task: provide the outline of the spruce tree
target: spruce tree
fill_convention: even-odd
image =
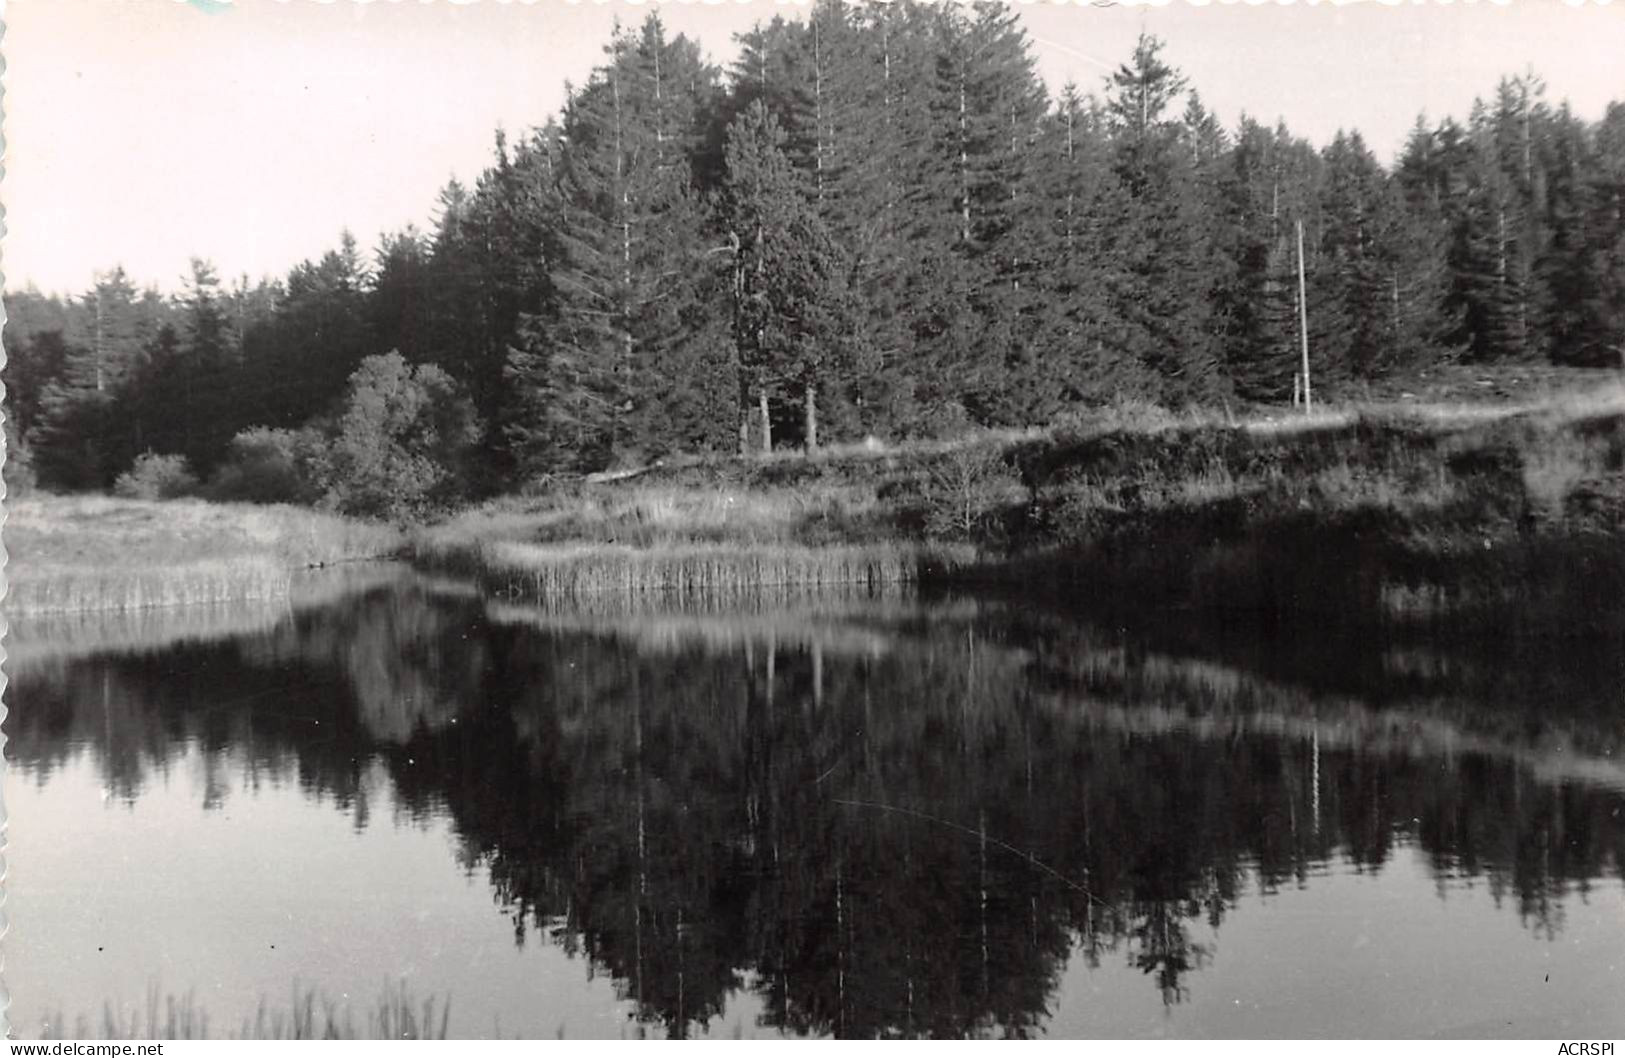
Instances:
[[[801,442],[810,450],[818,446],[820,393],[839,393],[858,351],[857,314],[846,285],[847,266],[813,207],[800,193],[796,175],[783,149],[785,136],[763,103],[757,100],[732,123],[727,144],[725,214],[734,255],[734,340],[737,350],[741,407],[755,406],[762,448],[769,449],[772,442],[771,399],[778,394],[796,397],[803,411]]]
[[[557,162],[556,254],[548,260],[553,303],[544,313],[528,313],[507,359],[507,378],[525,407],[547,415],[545,424],[510,416],[507,431],[526,470],[543,469],[539,461],[564,457],[575,466],[593,468],[656,453],[678,443],[685,430],[670,417],[672,386],[683,386],[713,354],[695,318],[706,315],[699,300],[704,252],[701,204],[693,186],[693,157],[700,143],[714,72],[701,62],[697,48],[681,37],[668,41],[658,16],[650,16],[639,33],[619,32],[609,48],[609,60],[569,102],[561,123],[562,146]]]
[[[70,489],[100,488],[109,485],[128,455],[132,442],[128,429],[129,423],[115,414],[115,404],[123,388],[139,371],[149,320],[135,289],[121,267],[97,276],[91,290],[78,299],[67,314],[67,333],[59,339],[47,339],[41,355],[60,361],[58,370],[40,389],[36,454],[41,482],[51,487]]]
[[[1120,398],[1153,399],[1160,390],[1159,380],[1135,357],[1123,355],[1117,344],[1108,345],[1111,269],[1109,228],[1123,206],[1123,191],[1111,167],[1102,114],[1072,85],[1067,85],[1046,122],[1036,159],[1042,182],[1014,236],[1028,248],[1035,262],[1031,283],[1038,326],[1010,362],[1003,384],[1004,406],[998,418],[1021,423],[1047,422],[1074,405],[1103,403]]]
[[[1138,358],[1161,377],[1163,399],[1176,405],[1219,398],[1226,387],[1219,368],[1220,351],[1210,310],[1212,303],[1201,207],[1192,168],[1180,144],[1179,127],[1167,114],[1185,86],[1184,78],[1161,58],[1162,41],[1142,34],[1132,58],[1108,79],[1108,108],[1113,136],[1114,170],[1126,192],[1123,222],[1115,226],[1109,251],[1117,268],[1111,286],[1115,334],[1108,341],[1122,355]]]
[[[1538,264],[1538,274],[1549,296],[1541,316],[1544,331],[1550,336],[1551,355],[1557,362],[1579,366],[1619,366],[1625,347],[1625,229],[1620,210],[1625,198],[1625,151],[1625,114],[1616,103],[1599,128],[1594,147],[1584,127],[1564,108],[1554,125],[1549,218],[1551,240]]]

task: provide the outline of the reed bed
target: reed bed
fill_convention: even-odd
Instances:
[[[644,549],[610,545],[557,547],[495,540],[477,547],[478,576],[486,590],[509,597],[574,598],[603,594],[640,595],[744,595],[769,587],[819,588],[824,586],[909,584],[919,581],[922,571],[936,567],[967,565],[975,558],[968,550],[929,549],[906,544],[817,548],[790,547],[740,548],[715,545]]]
[[[98,653],[136,653],[160,650],[179,643],[202,642],[266,632],[288,617],[292,610],[286,597],[251,601],[236,600],[223,604],[141,609],[49,611],[36,610],[8,620],[4,644],[6,670],[14,676],[24,670],[35,672]]]
[[[358,1013],[353,1003],[339,1001],[295,981],[287,1005],[273,1004],[262,996],[254,1015],[217,1033],[218,1024],[190,990],[182,995],[162,994],[156,985],[149,985],[143,1006],[119,1007],[106,1002],[99,1016],[80,1015],[70,1019],[57,1012],[42,1019],[38,1039],[183,1040],[213,1038],[299,1040],[326,1039],[447,1039],[450,999],[413,996],[404,982],[385,983],[378,998]]]
[[[504,540],[563,545],[622,545],[644,548],[723,543],[755,547],[874,542],[885,537],[874,525],[886,513],[873,483],[841,480],[789,485],[632,482],[560,487],[543,495],[500,498],[412,534],[412,551],[420,559],[436,565],[479,541]]]
[[[35,609],[9,618],[5,633],[5,664],[13,675],[25,668],[34,671],[97,653],[153,652],[188,642],[207,642],[268,632],[300,611],[320,608],[356,594],[409,580],[437,594],[471,595],[478,589],[465,582],[428,578],[397,562],[356,563],[328,569],[292,571],[287,592],[257,599],[235,597],[225,602],[145,608],[46,610]]]
[[[31,567],[26,575],[11,582],[4,606],[8,614],[57,614],[73,612],[137,610],[165,607],[274,600],[288,597],[292,571],[268,557],[247,556],[230,560],[209,560],[181,565],[129,569],[61,566]]]
[[[883,619],[888,617],[919,614],[920,606],[914,582],[848,583],[818,585],[762,585],[732,594],[710,592],[691,594],[632,595],[619,592],[585,595],[577,598],[527,599],[516,604],[494,599],[487,608],[491,614],[540,615],[553,622],[641,619],[719,619],[755,625],[784,619],[843,620],[861,617]]]

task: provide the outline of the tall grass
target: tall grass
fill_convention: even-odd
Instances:
[[[191,604],[202,605],[241,601],[261,601],[287,597],[292,572],[268,557],[250,555],[235,559],[141,568],[52,567],[31,568],[12,582],[3,606],[9,614],[49,614],[82,611],[143,609]]]
[[[93,653],[157,651],[185,642],[201,642],[266,632],[301,610],[319,608],[351,595],[411,578],[416,583],[433,585],[435,592],[474,591],[471,585],[434,582],[395,563],[355,563],[328,569],[292,572],[287,593],[253,601],[235,596],[224,602],[181,606],[113,609],[99,608],[37,609],[9,618],[5,635],[6,665],[13,676],[25,667],[35,671]]]
[[[904,543],[820,548],[699,545],[647,550],[615,545],[550,546],[494,540],[477,547],[473,553],[478,577],[488,590],[511,597],[570,598],[602,594],[649,595],[747,594],[765,587],[813,588],[843,585],[878,586],[916,582],[924,570],[969,564],[971,556],[967,549],[927,549]]]
[[[403,537],[395,528],[298,508],[180,501],[140,501],[95,497],[37,496],[9,503],[4,531],[9,589],[2,605],[8,615],[96,610],[115,610],[283,598],[289,593],[293,571],[391,554],[400,549]]]
[[[189,991],[181,995],[162,994],[156,985],[149,985],[143,1006],[122,1008],[106,1002],[98,1016],[80,1014],[70,1019],[57,1012],[43,1018],[38,1039],[184,1040],[216,1038],[295,1040],[330,1039],[447,1039],[450,1001],[432,996],[413,998],[404,982],[385,983],[378,998],[359,1013],[350,1002],[340,1002],[295,981],[287,1004],[274,1004],[262,996],[254,1015],[218,1033],[219,1024]]]
[[[969,562],[971,549],[928,546],[900,537],[887,521],[892,514],[872,481],[836,480],[755,488],[736,484],[683,485],[645,482],[589,485],[545,496],[500,500],[419,532],[412,539],[413,556],[421,566],[473,577],[492,594],[543,599],[627,596],[740,595],[770,589],[857,585],[866,588],[917,581],[924,569]]]
[[[564,488],[544,496],[503,498],[413,534],[412,548],[421,559],[445,558],[481,541],[510,540],[534,543],[620,545],[645,548],[724,543],[758,546],[856,542],[880,536],[872,524],[884,507],[872,483],[838,481],[786,486],[731,484],[630,483]]]

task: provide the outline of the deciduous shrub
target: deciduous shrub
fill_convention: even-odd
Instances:
[[[36,478],[31,450],[17,436],[9,411],[6,411],[4,427],[5,456],[0,475],[3,479],[6,497],[16,498],[28,495],[36,489]]]
[[[199,482],[190,469],[184,456],[176,454],[159,454],[148,451],[137,458],[130,470],[119,476],[114,485],[114,494],[122,498],[149,500],[170,499],[190,495],[197,491]]]
[[[925,528],[928,535],[938,539],[968,540],[982,537],[1004,505],[1021,500],[1023,492],[1018,474],[1004,461],[998,448],[985,445],[972,445],[948,452],[931,464],[924,486]]]
[[[451,501],[466,491],[473,447],[480,433],[473,407],[446,372],[433,364],[410,365],[398,352],[366,358],[351,377],[348,402],[327,448],[313,460],[323,491],[321,505],[347,514],[398,519],[421,515]]]

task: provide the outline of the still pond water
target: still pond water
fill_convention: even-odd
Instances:
[[[149,995],[190,996],[216,1033],[236,1032],[262,1003],[286,1006],[296,984],[366,1011],[386,985],[449,1001],[451,1035],[1562,1036],[1625,1036],[1625,672],[1619,652],[1573,645],[1475,654],[1428,644],[1308,643],[1171,626],[1136,630],[988,599],[808,597],[676,611],[555,610],[484,600],[457,584],[380,571],[353,585],[318,584],[278,611],[150,615],[120,624],[16,624],[10,644],[6,979],[14,1034],[73,1033],[76,1018],[145,1009]]]

